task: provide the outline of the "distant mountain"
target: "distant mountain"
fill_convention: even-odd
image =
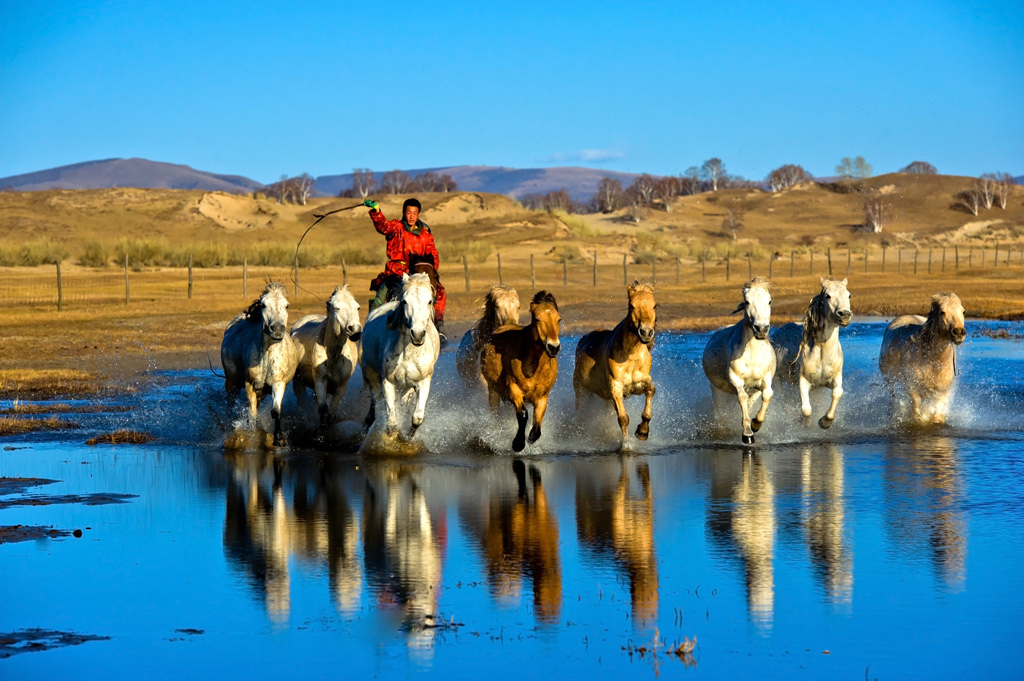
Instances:
[[[25,174],[0,178],[0,189],[13,189],[21,191],[30,191],[50,189],[92,189],[118,187],[217,190],[233,193],[254,191],[262,188],[262,184],[242,176],[217,174],[194,169],[188,166],[158,162],[137,158],[127,159],[110,159],[86,162]]]
[[[1024,175],[1015,177],[1014,178],[1015,183],[1019,185],[1024,185]]]
[[[596,191],[600,178],[607,177],[619,180],[624,188],[632,183],[637,174],[578,167],[566,167],[523,169],[481,166],[455,166],[410,170],[403,170],[411,177],[427,172],[433,172],[439,175],[448,174],[456,181],[458,190],[491,193],[520,197],[529,193],[545,193],[551,190],[566,189],[575,200],[588,200]],[[315,191],[321,195],[334,196],[344,190],[352,187],[352,173],[339,175],[326,175],[315,178]],[[380,182],[384,172],[375,172],[374,176]]]

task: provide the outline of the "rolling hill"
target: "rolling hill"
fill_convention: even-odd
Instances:
[[[123,159],[116,158],[74,164],[36,172],[0,178],[0,189],[12,189],[20,191],[35,191],[53,189],[98,189],[120,187],[130,187],[154,189],[195,189],[209,191],[223,191],[233,193],[254,191],[262,187],[261,183],[242,176],[219,174],[194,169],[189,166],[151,161],[139,158]]]

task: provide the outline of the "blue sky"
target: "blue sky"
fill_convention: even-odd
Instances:
[[[40,2],[0,1],[0,177],[101,158],[140,157],[271,182],[286,174],[338,174],[359,166],[380,170],[469,164],[520,167],[583,165],[623,171],[674,175],[717,155],[731,173],[758,180],[783,163],[798,163],[816,175],[830,175],[842,156],[863,155],[879,174],[924,159],[946,174],[1024,173],[1024,2],[783,3],[476,3],[220,2]]]

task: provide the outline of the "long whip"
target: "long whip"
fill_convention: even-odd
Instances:
[[[299,248],[306,235],[321,221],[328,216],[341,212],[357,208],[364,205],[362,202],[354,205],[337,209],[321,214],[314,213],[313,215],[316,219],[304,232],[298,241],[293,259],[294,265],[290,277],[291,281],[296,287],[322,301],[318,295],[300,286],[295,279],[298,259]]]

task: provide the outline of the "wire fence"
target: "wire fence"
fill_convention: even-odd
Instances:
[[[639,264],[631,254],[600,254],[593,250],[571,259],[556,259],[548,254],[497,254],[480,263],[470,263],[466,258],[442,263],[442,280],[450,294],[478,293],[491,284],[504,284],[532,290],[625,285],[638,278],[663,286],[729,281],[743,282],[754,276],[773,278],[819,276],[854,277],[863,273],[883,273],[898,277],[941,275],[1005,268],[1024,268],[1024,245],[1011,245],[937,247],[925,249],[891,247],[871,250],[829,249],[821,252],[791,251],[757,259],[752,256],[718,256],[707,250],[696,257],[660,257]],[[134,268],[129,263],[119,268],[70,268],[51,265],[32,268],[0,268],[0,294],[7,306],[88,307],[190,299],[197,301],[235,299],[247,301],[257,297],[267,280],[284,282],[295,300],[304,297],[326,299],[336,285],[350,283],[354,291],[363,291],[380,270],[378,266],[327,266],[314,268],[251,266],[208,268]]]

